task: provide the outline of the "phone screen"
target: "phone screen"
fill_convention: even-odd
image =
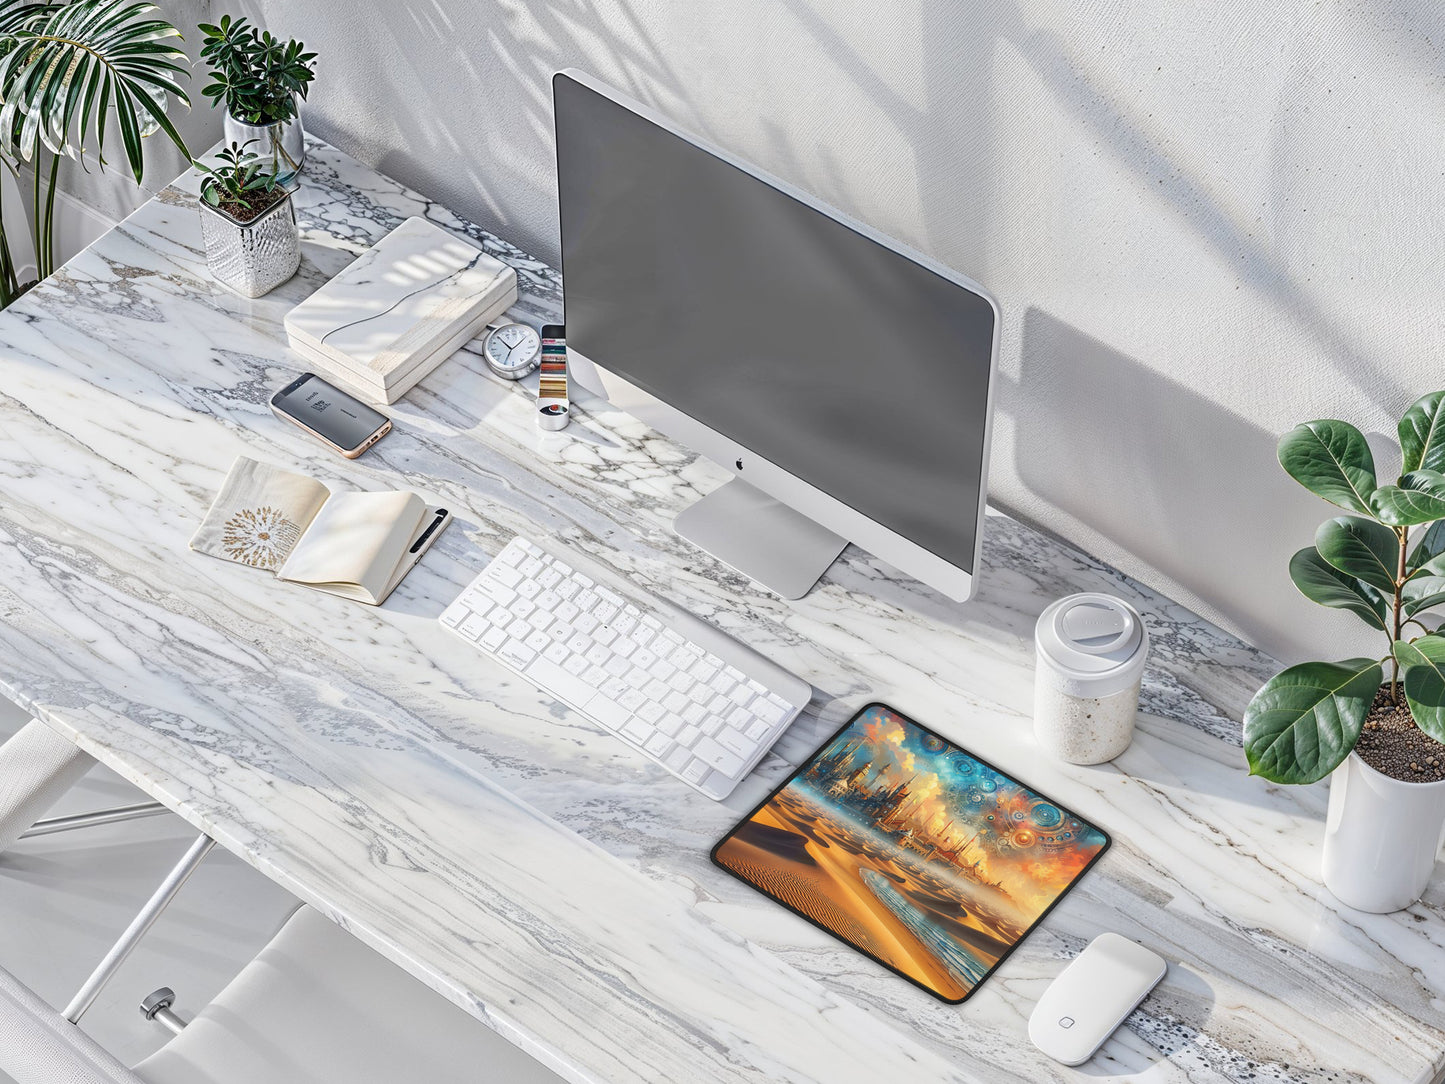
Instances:
[[[275,394],[270,402],[274,408],[294,419],[319,436],[348,451],[357,449],[388,420],[383,414],[333,386],[314,374],[304,374]]]

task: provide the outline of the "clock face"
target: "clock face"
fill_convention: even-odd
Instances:
[[[490,333],[485,340],[484,351],[487,361],[495,371],[502,375],[517,377],[528,374],[535,365],[539,357],[541,345],[539,333],[529,326],[518,323],[510,323],[501,326]]]

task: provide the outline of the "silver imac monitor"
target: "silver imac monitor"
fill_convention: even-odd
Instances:
[[[978,574],[999,324],[997,304],[979,285],[699,138],[584,73],[567,69],[553,78],[567,347],[574,379],[734,473],[735,478],[677,516],[678,533],[786,598],[802,598],[850,541],[958,601],[970,597]]]

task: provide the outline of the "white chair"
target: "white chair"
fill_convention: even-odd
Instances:
[[[394,965],[311,908],[300,906],[263,950],[188,1025],[172,1012],[169,997],[149,997],[142,1010],[177,1033],[162,1049],[129,1071],[75,1026],[126,957],[215,844],[202,833],[62,1013],[55,1011],[0,968],[0,1081],[6,1073],[18,1084],[408,1084],[560,1084],[561,1078],[481,1022]]]
[[[207,1007],[161,1050],[133,1068],[145,1084],[235,1084],[273,1081],[288,1084],[390,1084],[424,1080],[430,1084],[560,1084],[560,1078],[490,1028],[415,979],[313,909],[302,906],[288,920],[277,935]]]

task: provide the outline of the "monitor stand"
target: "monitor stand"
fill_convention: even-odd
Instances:
[[[673,525],[679,535],[788,600],[804,597],[846,546],[846,541],[799,512],[736,477],[678,514]]]

